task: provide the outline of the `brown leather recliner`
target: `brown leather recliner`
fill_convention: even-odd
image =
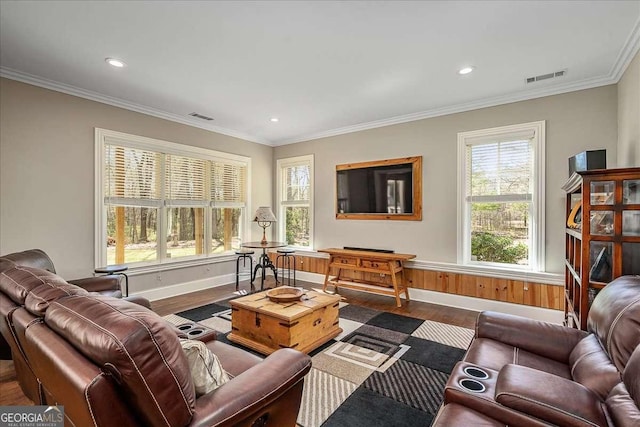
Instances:
[[[541,426],[545,425],[596,426],[623,426],[640,425],[638,403],[640,396],[640,276],[625,276],[612,281],[596,296],[589,313],[588,332],[520,317],[490,312],[482,312],[478,318],[475,336],[463,360],[456,365],[445,388],[445,404],[436,426],[450,425],[456,419],[466,420],[476,418],[487,425],[504,425]],[[479,373],[471,368],[479,368],[485,373]]]
[[[40,385],[18,341],[18,335],[26,326],[30,322],[37,319],[33,316],[16,316],[16,311],[24,306],[26,297],[30,291],[46,282],[64,292],[60,292],[55,296],[62,296],[70,294],[89,294],[87,290],[67,283],[55,274],[48,271],[19,265],[12,261],[5,258],[0,258],[0,347],[2,351],[3,358],[8,360],[13,359],[15,371],[20,385],[25,395],[35,403],[39,403],[43,401],[40,390]],[[142,301],[142,306],[149,307],[149,302],[144,298],[132,298],[133,302]],[[5,274],[8,270],[12,274]]]
[[[96,292],[100,294],[117,298],[122,298],[122,293],[121,288],[122,276],[116,275],[108,275],[106,276],[101,276],[78,279],[68,281],[68,283],[76,284],[90,292]],[[31,249],[6,255],[0,258],[11,261],[17,265],[42,269],[51,272],[55,274],[56,272],[53,262],[47,254],[41,249]]]
[[[613,427],[635,427],[640,425],[640,346],[638,346],[629,359],[622,376],[623,380],[611,390],[604,403],[598,402],[594,408],[601,408],[605,420],[601,419],[602,425]],[[463,427],[472,426],[495,427],[508,427],[507,423],[503,422],[458,403],[448,403],[441,408],[431,427]],[[593,408],[577,408],[574,413],[569,414],[565,412],[566,406],[555,403],[548,405],[537,405],[535,401],[529,400],[523,410],[529,413],[543,410],[547,412],[546,419],[555,418],[557,425],[597,425],[587,419],[581,420],[577,419],[579,413]],[[557,399],[559,394],[568,390],[553,390],[550,384],[535,384],[534,387],[538,388],[543,394],[551,394],[553,399]],[[509,395],[504,397],[513,400],[512,404],[522,404],[526,402],[520,398]],[[578,400],[570,392],[562,397],[562,400]],[[522,387],[532,387],[531,383],[523,383]],[[578,391],[584,396],[584,389],[577,387]],[[558,417],[569,416],[563,419]]]
[[[310,357],[294,350],[284,349],[275,352],[264,360],[245,351],[215,340],[205,343],[233,378],[211,393],[196,397],[188,366],[174,327],[148,309],[121,299],[92,295],[50,273],[26,267],[14,267],[0,273],[0,288],[5,296],[13,301],[24,295],[24,305],[15,309],[12,315],[15,336],[37,379],[42,403],[64,405],[66,418],[70,425],[121,426],[127,425],[156,426],[270,425],[294,426],[301,400],[303,380],[311,365]]]
[[[0,272],[12,266],[16,265],[41,269],[48,271],[55,274],[56,272],[53,262],[47,254],[41,249],[32,249],[10,254],[0,257]],[[74,284],[90,292],[94,292],[99,294],[118,298],[122,297],[121,287],[122,281],[122,276],[116,275],[102,276],[71,280],[68,283]],[[0,319],[0,355],[0,359],[5,360],[12,360],[12,353],[11,338],[5,334],[7,330],[2,324],[3,320]],[[150,302],[145,298],[138,296],[130,296],[125,299],[138,304],[150,308]],[[3,319],[7,317],[4,311],[11,308],[11,305],[0,308],[0,314]]]
[[[35,403],[39,404],[43,402],[39,382],[32,369],[19,342],[18,335],[25,330],[28,324],[33,321],[37,321],[37,317],[26,312],[20,315],[20,309],[24,306],[26,297],[30,290],[41,285],[46,281],[52,287],[58,287],[60,294],[87,293],[87,291],[73,285],[69,285],[56,275],[47,271],[18,266],[0,258],[0,329],[2,345],[10,349],[9,356],[13,360],[17,378],[24,394]]]

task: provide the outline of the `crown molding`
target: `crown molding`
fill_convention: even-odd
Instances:
[[[273,145],[278,146],[313,140],[355,132],[441,116],[501,105],[548,96],[555,95],[613,84],[617,84],[632,60],[640,50],[640,18],[639,18],[621,50],[608,75],[550,87],[546,87],[523,91],[518,93],[487,98],[471,102],[458,104],[390,118],[348,126],[316,133],[298,136],[293,138],[274,141]]]
[[[201,123],[199,120],[186,117],[131,102],[74,86],[58,82],[20,71],[5,67],[0,67],[0,77],[18,81],[51,90],[106,104],[182,124],[214,132],[248,141],[265,145],[272,146],[272,142],[266,139],[210,124]]]
[[[640,51],[640,17],[636,23],[632,31],[620,52],[611,70],[610,74],[615,81],[617,83],[623,75],[630,63],[634,58],[636,54]]]
[[[194,119],[137,104],[117,98],[50,80],[34,75],[0,66],[0,76],[56,91],[103,103],[194,127],[269,146],[279,146],[314,140],[356,132],[458,113],[560,94],[618,83],[628,66],[640,49],[640,19],[638,19],[612,67],[608,75],[547,87],[536,88],[511,94],[485,98],[480,100],[457,104],[399,116],[337,128],[320,132],[300,135],[296,137],[273,141],[253,135],[200,122]]]
[[[276,141],[272,145],[278,146],[313,140],[377,128],[442,116],[522,101],[570,92],[598,87],[618,83],[611,76],[603,76],[551,87],[539,88],[518,93],[498,96],[424,111],[375,121],[358,124],[312,134],[299,136],[295,138]]]

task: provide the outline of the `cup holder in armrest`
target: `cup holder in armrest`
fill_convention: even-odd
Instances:
[[[194,328],[196,324],[192,323],[186,323],[184,324],[178,325],[177,328],[182,331],[187,331]]]
[[[468,366],[463,369],[463,372],[471,377],[478,379],[488,379],[489,377],[488,373],[485,371],[479,368],[471,366]]]
[[[465,379],[461,379],[458,383],[462,388],[468,391],[475,393],[481,393],[485,391],[486,387],[480,382],[476,380],[472,379],[464,378]]]
[[[193,337],[201,335],[206,332],[205,331],[205,330],[201,328],[194,328],[190,330],[186,333],[191,337]]]

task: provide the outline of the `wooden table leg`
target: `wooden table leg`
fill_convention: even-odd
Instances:
[[[331,255],[329,258],[329,261],[326,268],[326,272],[323,287],[323,292],[327,292],[328,294],[327,290],[326,290],[329,279],[330,270],[331,260]]]
[[[397,307],[401,307],[401,302],[399,294],[399,289],[396,276],[395,269],[395,263],[393,262],[389,262],[389,266],[391,278],[394,290]]]
[[[406,300],[409,301],[410,301],[409,291],[408,290],[408,286],[406,280],[404,269],[404,268],[401,264],[402,269],[401,274],[401,278],[403,287],[405,294]]]

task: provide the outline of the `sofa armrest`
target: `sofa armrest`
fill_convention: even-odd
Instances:
[[[580,340],[587,336],[587,332],[550,323],[502,313],[487,311],[483,311],[478,317],[476,325],[476,337],[492,339],[560,362],[568,363],[570,353]]]
[[[67,281],[70,283],[81,287],[90,292],[117,291],[121,291],[121,284],[122,276],[118,275],[110,275],[106,276],[101,276],[78,279]]]
[[[507,407],[551,423],[555,425],[572,426],[607,426],[607,418],[605,414],[604,403],[590,390],[576,382],[541,371],[518,365],[509,364],[501,369],[496,384],[495,401]]]
[[[121,298],[124,300],[137,304],[146,308],[151,309],[151,304],[149,300],[143,297],[135,295],[129,295],[131,296]]]
[[[191,426],[236,425],[252,414],[260,415],[261,410],[277,402],[284,406],[295,422],[299,408],[302,390],[302,380],[311,368],[311,360],[309,356],[293,349],[280,349],[269,356],[260,363],[248,369],[217,389],[197,399],[195,413],[190,425]],[[299,390],[294,390],[295,394],[287,396],[288,392],[299,383]],[[278,422],[270,418],[269,423]]]

